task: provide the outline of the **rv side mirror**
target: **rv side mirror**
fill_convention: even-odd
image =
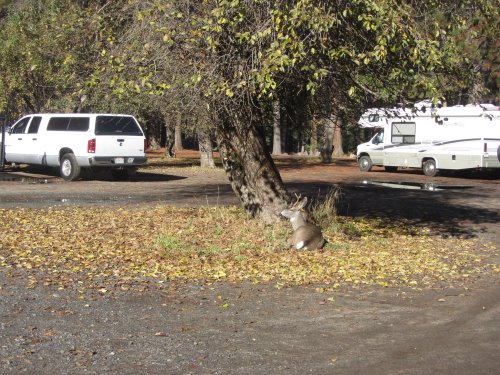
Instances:
[[[379,138],[378,133],[372,140],[372,144],[378,145],[380,142],[379,143]]]
[[[368,121],[371,122],[378,122],[379,120],[379,115],[377,114],[370,114],[368,117]]]
[[[9,134],[9,135],[12,134],[12,127],[10,126],[6,126],[5,128],[5,132]]]

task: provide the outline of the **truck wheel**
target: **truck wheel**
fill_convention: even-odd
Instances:
[[[63,179],[67,181],[72,181],[79,177],[81,169],[77,162],[75,155],[72,153],[66,153],[61,157],[60,166],[60,174]]]
[[[436,176],[437,172],[436,164],[435,160],[431,159],[427,159],[429,160],[424,161],[423,166],[423,171],[424,175],[429,176],[427,177],[432,177]]]
[[[368,156],[363,156],[361,157],[360,157],[358,162],[359,164],[359,169],[366,172],[371,170],[372,166],[372,162],[370,157]]]

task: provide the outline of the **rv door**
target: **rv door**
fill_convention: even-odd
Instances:
[[[383,163],[384,151],[384,145],[385,147],[384,138],[384,131],[383,129],[377,133],[372,139],[371,142],[373,146],[370,152],[370,157],[374,165],[380,165]]]

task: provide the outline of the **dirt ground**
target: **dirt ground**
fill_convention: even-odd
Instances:
[[[276,289],[273,284],[170,284],[158,289],[118,293],[111,297],[94,294],[83,297],[70,290],[59,290],[41,285],[28,290],[24,271],[16,271],[11,275],[0,268],[0,374],[75,374],[404,374],[497,374],[500,367],[500,277],[480,277],[465,288],[438,287],[423,291],[374,287],[319,293],[314,286]],[[316,198],[336,184],[346,193],[340,213],[355,216],[383,216],[408,219],[418,225],[429,225],[440,235],[473,238],[500,246],[500,181],[497,175],[474,173],[468,177],[452,175],[429,178],[414,170],[388,173],[380,169],[365,173],[359,172],[352,160],[340,160],[331,165],[308,164],[290,156],[277,161],[284,180],[290,190]],[[198,168],[167,167],[159,173],[147,169],[139,172],[131,181],[115,182],[108,175],[86,176],[80,181],[65,183],[54,175],[8,171],[0,176],[0,207],[40,207],[54,205],[95,205],[114,206],[163,203],[179,205],[238,204],[222,172],[207,172]]]

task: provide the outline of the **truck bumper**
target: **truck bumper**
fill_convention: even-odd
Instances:
[[[99,167],[123,167],[138,166],[143,165],[147,163],[147,158],[145,157],[123,156],[125,157],[92,157],[88,159],[90,166]]]

